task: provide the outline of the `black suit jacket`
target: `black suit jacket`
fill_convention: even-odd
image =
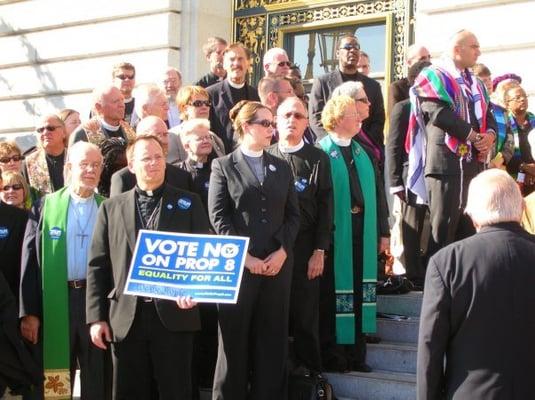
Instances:
[[[390,114],[389,133],[386,144],[386,159],[387,171],[390,184],[390,187],[405,187],[405,183],[407,175],[408,161],[408,156],[405,150],[405,141],[409,122],[410,112],[410,103],[409,98],[395,104]]]
[[[459,163],[459,157],[448,148],[445,142],[446,132],[451,135],[463,141],[468,137],[471,129],[479,132],[479,125],[474,115],[470,124],[457,116],[447,103],[424,98],[420,98],[423,116],[426,127],[427,143],[426,156],[425,175],[458,175],[462,172]],[[463,161],[463,170],[465,175],[473,176],[480,172],[482,168],[482,163],[477,162],[475,155],[475,147],[473,147],[474,156],[471,162]],[[486,116],[487,130],[492,130],[497,131],[495,121],[489,108]]]
[[[294,188],[294,179],[290,168],[286,162],[264,151],[265,179],[261,185],[247,163],[240,148],[230,154],[214,160],[212,164],[212,171],[208,196],[208,208],[211,221],[216,233],[224,235],[241,235],[250,237],[249,253],[256,257],[263,258],[272,252],[283,246],[286,252],[290,255],[299,227],[299,207],[297,197]]]
[[[391,83],[389,88],[388,101],[388,105],[387,109],[390,113],[392,111],[395,104],[409,98],[409,93],[410,87],[409,82],[407,78],[403,78]]]
[[[21,252],[25,229],[28,218],[28,213],[24,210],[0,202],[0,270],[3,274],[15,299],[18,301],[19,292]]]
[[[339,69],[314,79],[309,97],[309,114],[310,126],[317,138],[317,140],[321,140],[327,134],[321,123],[321,114],[326,103],[330,98],[334,89],[343,83],[341,72]],[[359,73],[356,80],[362,82],[364,89],[371,104],[369,117],[363,123],[362,129],[382,148],[384,147],[384,130],[385,116],[384,103],[381,88],[378,82]]]
[[[234,137],[234,130],[229,116],[229,112],[238,101],[232,98],[230,87],[227,79],[226,79],[207,88],[211,103],[210,114],[210,122],[211,130],[222,139],[225,146],[225,151],[227,154],[233,151],[236,144]],[[246,100],[256,101],[260,101],[258,94],[257,89],[245,83],[246,93]]]
[[[135,223],[135,189],[134,189],[103,202],[99,210],[88,259],[86,316],[88,324],[100,321],[109,321],[115,341],[121,341],[127,335],[135,317],[138,297],[123,294],[137,235]],[[208,219],[199,198],[196,194],[175,188],[166,184],[162,199],[162,203],[157,230],[173,232],[196,233],[208,233],[209,229]],[[162,323],[170,331],[193,331],[200,329],[200,321],[197,308],[182,311],[174,301],[154,299],[156,309]],[[166,204],[176,205],[178,199],[185,196],[192,200],[191,208],[184,210],[176,206],[169,209]]]
[[[476,235],[450,245],[436,253],[430,260],[426,275],[418,344],[417,387],[419,400],[461,399],[480,400],[521,400],[533,398],[533,373],[535,367],[535,314],[532,309],[535,302],[535,238],[526,232],[516,223],[502,223],[483,228]],[[444,369],[444,355],[447,361]]]
[[[111,178],[110,197],[113,197],[129,190],[135,187],[137,181],[134,173],[129,170],[127,166],[114,173]],[[193,184],[191,176],[187,172],[172,164],[166,163],[165,182],[166,183],[176,188],[189,191],[193,191]]]

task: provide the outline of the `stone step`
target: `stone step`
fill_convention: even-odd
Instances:
[[[416,378],[415,374],[395,373],[384,371],[374,371],[370,373],[352,372],[344,374],[330,373],[324,374],[333,386],[336,397],[354,400],[414,400],[416,397]]]
[[[404,343],[390,342],[383,341],[383,342],[376,344],[367,344],[367,351],[366,362],[375,370],[382,370],[396,372],[409,373],[416,374],[416,355],[417,349],[416,345]]]
[[[406,294],[396,295],[377,295],[377,312],[391,314],[410,316],[419,316],[420,314],[423,295],[423,292],[410,292]]]
[[[383,318],[377,318],[377,331],[376,335],[386,342],[410,343],[417,344],[419,324],[419,318],[415,317],[408,317],[407,319],[399,320],[395,320]]]

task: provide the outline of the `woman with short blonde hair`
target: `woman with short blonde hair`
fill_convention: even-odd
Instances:
[[[8,171],[2,173],[2,187],[0,193],[0,200],[5,203],[22,209],[29,210],[31,203],[26,204],[26,199],[29,198],[29,187],[26,181],[20,172]]]

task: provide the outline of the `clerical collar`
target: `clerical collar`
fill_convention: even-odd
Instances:
[[[205,163],[199,162],[189,158],[188,161],[189,165],[197,169],[202,169],[204,167]]]
[[[337,145],[341,147],[345,147],[350,146],[351,142],[351,138],[340,138],[336,137],[333,135],[331,135],[331,140]]]
[[[124,104],[132,102],[134,99],[135,98],[131,97],[128,99],[124,99],[124,103],[126,103]]]
[[[142,196],[149,197],[159,197],[163,194],[165,184],[162,184],[161,186],[153,190],[145,191],[140,188],[136,185],[135,189],[138,194]]]
[[[304,147],[304,142],[302,138],[301,140],[297,145],[293,146],[283,146],[281,142],[278,143],[279,149],[282,153],[294,153],[298,151]]]
[[[120,124],[116,125],[118,126],[113,126],[109,124],[102,118],[100,120],[101,125],[107,130],[113,132],[115,132],[119,130],[120,128]]]
[[[94,198],[94,194],[93,193],[88,197],[84,198],[75,193],[72,187],[69,188],[70,195],[74,203],[86,203]]]
[[[229,79],[227,79],[227,81],[231,87],[235,88],[236,89],[242,89],[245,85],[245,81],[241,84],[237,84],[233,82]]]
[[[248,149],[245,146],[241,145],[240,147],[240,151],[246,156],[256,158],[261,157],[263,154],[263,150],[256,151]]]

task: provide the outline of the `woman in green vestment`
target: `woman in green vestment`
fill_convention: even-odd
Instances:
[[[365,333],[373,333],[376,329],[376,306],[375,292],[377,276],[377,255],[389,247],[388,210],[384,193],[373,158],[368,151],[352,138],[360,131],[361,119],[355,101],[348,96],[338,96],[330,99],[325,106],[322,115],[322,124],[329,134],[318,143],[329,157],[333,182],[335,227],[333,245],[328,260],[332,264],[332,268],[326,267],[323,285],[324,306],[321,311],[323,320],[322,345],[324,351],[324,368],[341,371],[354,370],[368,372],[372,369],[365,363],[366,351]]]

